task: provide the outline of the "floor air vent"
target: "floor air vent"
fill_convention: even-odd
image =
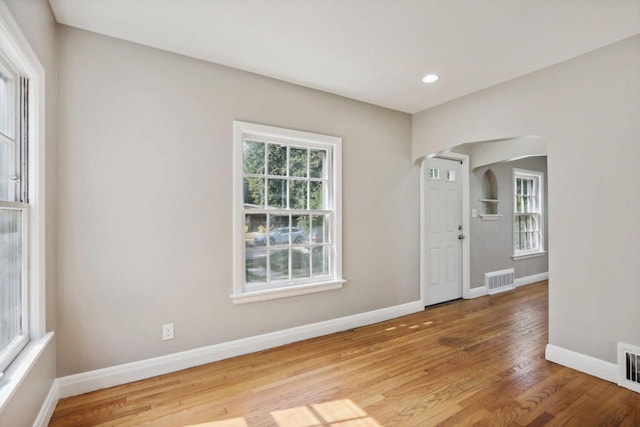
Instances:
[[[618,343],[618,356],[619,378],[618,385],[640,393],[640,347],[638,347],[623,343]]]
[[[487,289],[488,294],[493,294],[509,290],[514,289],[514,269],[508,269],[506,270],[497,271],[493,272],[485,273],[485,285]]]

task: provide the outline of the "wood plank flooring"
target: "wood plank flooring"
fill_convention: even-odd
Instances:
[[[268,426],[288,427],[339,426],[469,426],[640,426],[640,395],[616,385],[546,361],[543,356],[547,339],[547,282],[542,282],[497,295],[440,305],[415,314],[385,322],[285,346],[61,400],[56,407],[50,426],[174,426],[225,427]]]

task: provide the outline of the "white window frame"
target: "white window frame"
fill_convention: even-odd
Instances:
[[[27,182],[28,203],[10,202],[0,202],[3,208],[23,210],[23,247],[28,255],[23,258],[23,278],[25,282],[23,296],[26,307],[25,324],[28,335],[20,346],[21,350],[5,370],[0,370],[0,375],[9,373],[5,384],[0,390],[0,412],[26,372],[45,343],[51,339],[51,333],[46,338],[45,309],[46,304],[45,287],[45,173],[44,165],[45,153],[44,147],[45,127],[44,119],[45,111],[45,71],[4,2],[0,2],[0,51],[5,62],[20,75],[29,80],[27,133],[28,171]],[[28,343],[37,341],[32,348]],[[39,350],[33,351],[36,346]]]
[[[512,224],[513,228],[512,237],[513,259],[515,260],[544,255],[545,254],[544,227],[545,220],[544,215],[544,173],[537,171],[513,168],[513,192],[513,215]],[[516,231],[515,227],[515,223],[518,217],[528,214],[538,216],[538,238],[539,244],[537,248],[518,250],[516,247],[516,234],[521,233]],[[535,184],[535,194],[531,197],[535,197],[537,202],[535,211],[524,213],[518,213],[517,208],[517,178],[526,179],[532,179]]]
[[[342,138],[239,121],[234,121],[233,154],[233,245],[234,271],[232,301],[237,304],[261,301],[340,289],[346,281],[342,277],[342,230],[341,191],[341,150]],[[263,287],[256,290],[245,283],[245,214],[254,212],[245,209],[243,189],[243,144],[245,139],[272,142],[290,146],[316,148],[326,148],[328,152],[328,193],[331,195],[324,210],[330,219],[329,231],[332,244],[329,259],[330,270],[328,275],[315,280],[294,281],[282,284],[278,287]],[[282,214],[293,213],[293,210],[282,210]],[[273,211],[278,214],[281,210]]]

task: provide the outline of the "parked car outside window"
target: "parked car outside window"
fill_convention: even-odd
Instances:
[[[305,241],[306,237],[304,232],[300,229],[296,227],[281,227],[275,229],[269,233],[269,241],[271,245],[284,244],[289,244],[289,232],[291,235],[291,242],[295,244],[301,244]],[[254,241],[254,245],[266,245],[266,234],[255,236]]]

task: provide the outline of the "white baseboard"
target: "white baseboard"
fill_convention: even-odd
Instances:
[[[490,295],[494,295],[505,292],[509,291],[514,290],[516,286],[514,285],[511,285],[507,286],[502,286],[495,289],[487,290],[487,294]]]
[[[546,347],[545,358],[550,361],[577,370],[613,383],[617,383],[618,377],[618,366],[614,363],[609,362],[553,345],[549,344]]]
[[[49,423],[59,399],[59,387],[57,379],[53,382],[49,391],[33,424],[33,427],[47,427]]]
[[[58,398],[63,398],[164,374],[237,356],[267,349],[290,343],[380,322],[425,310],[420,300],[409,303],[307,325],[232,341],[172,354],[58,378],[56,382]]]
[[[545,272],[532,275],[514,279],[514,287],[517,287],[539,282],[544,280],[548,280],[549,275],[548,272]],[[501,289],[496,292],[488,292],[486,286],[482,285],[470,289],[465,299],[471,299],[481,297],[486,295],[498,293],[500,292],[514,289],[513,287],[509,287],[504,289]]]
[[[548,280],[549,276],[549,272],[543,272],[545,273],[540,273],[532,275],[514,279],[514,285],[517,287],[526,285],[539,282],[544,280]]]
[[[483,284],[482,286],[469,289],[469,293],[467,299],[471,299],[481,297],[487,295],[487,289]]]

